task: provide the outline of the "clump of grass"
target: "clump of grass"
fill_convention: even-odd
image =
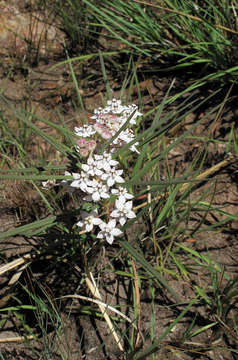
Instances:
[[[236,18],[237,14],[237,6],[231,1],[223,1],[218,4],[215,0],[211,0],[202,2],[167,0],[152,2],[133,1],[129,2],[104,0],[100,2],[95,1],[83,0],[81,5],[69,1],[62,9],[62,3],[54,2],[55,7],[59,13],[67,32],[74,42],[81,43],[79,36],[83,37],[85,42],[98,39],[98,35],[106,39],[107,48],[118,49],[118,46],[123,51],[129,50],[131,53],[156,63],[158,71],[168,71],[182,69],[194,77],[204,77],[204,81],[212,80],[233,81],[237,75],[237,49],[238,45],[237,38],[238,30]],[[82,18],[87,19],[87,26],[85,27]],[[75,16],[79,16],[76,21]]]

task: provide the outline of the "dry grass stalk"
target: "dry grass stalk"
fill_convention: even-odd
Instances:
[[[121,351],[125,351],[124,350],[118,335],[111,321],[109,316],[106,311],[104,306],[103,306],[99,303],[98,305],[101,311],[113,336],[118,346]],[[89,275],[86,279],[86,283],[93,296],[100,300],[102,300],[102,298],[99,291],[97,287],[94,279],[92,273],[89,273]]]

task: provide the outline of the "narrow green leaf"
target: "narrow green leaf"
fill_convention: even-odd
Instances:
[[[153,280],[154,280],[164,286],[171,294],[175,299],[177,302],[181,302],[179,295],[170,287],[164,278],[151,264],[146,261],[144,257],[139,250],[134,248],[126,241],[120,241],[121,246],[128,252],[129,252],[132,257],[135,258],[150,276],[152,276]]]

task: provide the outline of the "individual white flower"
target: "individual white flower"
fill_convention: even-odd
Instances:
[[[97,210],[94,210],[89,213],[85,212],[86,211],[81,211],[81,213],[82,221],[77,222],[76,225],[80,227],[84,227],[87,232],[89,232],[93,230],[94,225],[101,225],[99,224],[103,221],[99,218],[98,219],[98,214]]]
[[[125,142],[128,143],[134,140],[135,138],[135,136],[132,130],[130,129],[126,129],[120,133],[118,137]]]
[[[86,124],[81,127],[76,127],[74,128],[75,132],[76,135],[80,137],[90,137],[96,133],[95,129],[94,129],[93,125],[86,125]]]
[[[137,105],[133,104],[126,107],[128,108],[123,112],[123,116],[127,119],[133,114],[134,115],[130,118],[129,123],[131,125],[136,125],[136,120],[138,116],[142,116],[143,114],[138,111],[138,109]],[[132,113],[135,112],[134,114]]]
[[[96,162],[92,156],[90,156],[87,161],[87,164],[82,164],[81,166],[82,170],[88,174],[88,175],[95,176],[101,176],[103,172],[100,169],[100,165],[97,160]]]
[[[136,216],[132,209],[132,201],[130,201],[126,202],[124,197],[120,196],[119,199],[117,199],[115,203],[116,209],[112,211],[113,212],[109,215],[112,217],[117,218],[121,225],[122,227],[126,222],[128,217],[130,219],[137,217]]]
[[[121,141],[120,140],[126,143],[129,143],[135,139],[135,136],[131,129],[126,129],[126,130],[121,132],[118,137],[117,141]],[[140,144],[137,142],[130,146],[130,149],[131,151],[139,153],[139,152],[136,147],[136,146]]]
[[[114,168],[113,166],[110,170],[105,173],[102,174],[101,177],[102,180],[106,180],[107,182],[108,187],[112,187],[114,184],[115,183],[124,183],[125,181],[121,176],[123,172],[123,170],[116,170],[115,166]]]
[[[88,182],[90,181],[89,178],[88,174],[82,171],[80,172],[82,173],[74,173],[72,174],[74,179],[70,186],[74,188],[79,188],[81,191],[86,192],[87,192]]]
[[[110,197],[109,191],[109,187],[108,186],[103,184],[95,179],[92,180],[88,182],[87,193],[91,195],[92,200],[95,202],[98,202],[102,197],[102,199],[106,199]],[[88,196],[87,199],[89,199]]]
[[[94,154],[95,161],[97,161],[97,165],[99,169],[103,169],[105,173],[106,172],[110,171],[111,167],[113,167],[119,164],[119,162],[115,160],[112,159],[112,155],[111,153],[103,152],[103,154],[101,155]]]
[[[113,243],[114,239],[115,236],[119,236],[123,233],[122,232],[120,229],[116,228],[116,221],[117,220],[113,219],[108,222],[109,223],[101,222],[99,225],[99,226],[101,230],[97,235],[97,238],[103,239],[105,238],[108,243],[111,244]]]
[[[119,197],[117,198],[122,197],[126,200],[124,201],[129,200],[130,200],[134,198],[134,196],[132,194],[128,193],[126,188],[121,186],[120,186],[116,189],[112,189],[111,192],[113,195],[117,195]],[[123,201],[122,198],[121,201]]]

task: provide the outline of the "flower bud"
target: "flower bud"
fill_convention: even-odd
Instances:
[[[81,148],[80,151],[79,150],[81,156],[83,157],[87,157],[89,153],[89,150],[85,148]]]
[[[87,140],[87,145],[84,147],[90,151],[93,151],[96,147],[96,141],[94,140],[89,140],[88,142]]]
[[[86,147],[87,143],[87,141],[83,138],[81,138],[76,141],[79,147],[81,148]]]

